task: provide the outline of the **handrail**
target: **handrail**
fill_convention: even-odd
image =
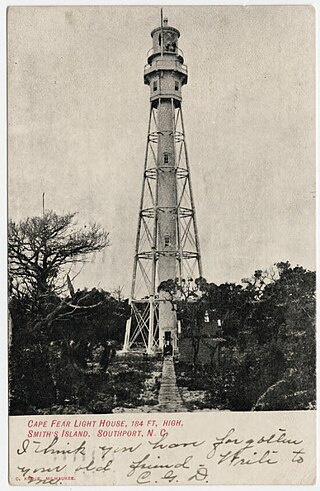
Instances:
[[[161,60],[163,59],[155,61],[151,64],[147,63],[144,67],[144,72],[147,72],[151,69],[157,69],[158,65],[160,67],[164,67],[167,65],[169,70],[172,66],[172,61],[170,60]],[[178,71],[178,69],[182,70],[187,75],[188,71],[187,65],[183,64],[176,60],[175,62],[175,66]]]
[[[183,58],[184,58],[184,54],[182,50],[180,48],[176,47],[174,51],[169,51],[163,50],[163,53],[166,54],[173,54],[181,56]],[[149,49],[147,53],[147,58],[148,58],[152,55],[157,54],[161,54],[162,52],[160,47],[156,49],[152,47],[152,48]]]

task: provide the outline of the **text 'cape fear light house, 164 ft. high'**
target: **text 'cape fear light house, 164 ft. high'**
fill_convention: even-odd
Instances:
[[[187,83],[188,75],[183,53],[178,47],[179,31],[175,28],[168,25],[167,19],[161,19],[161,26],[151,32],[153,45],[147,56],[147,63],[144,69],[144,83],[150,86],[150,110],[142,188],[135,251],[131,295],[131,315],[127,322],[123,349],[123,353],[132,350],[145,350],[149,355],[162,350],[165,343],[171,345],[174,353],[178,351],[178,336],[181,329],[169,292],[158,290],[160,283],[169,280],[181,281],[202,276],[200,251],[185,134],[182,110],[182,86]]]

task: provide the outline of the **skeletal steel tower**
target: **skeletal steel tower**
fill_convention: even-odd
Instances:
[[[187,150],[181,104],[182,100],[181,89],[187,83],[188,75],[182,51],[178,47],[179,30],[169,26],[167,19],[162,19],[161,11],[161,26],[150,32],[154,44],[148,53],[147,64],[144,69],[144,83],[150,86],[150,111],[138,224],[134,261],[131,297],[131,316],[127,322],[123,350],[142,348],[150,354],[163,349],[164,342],[169,339],[176,352],[178,334],[180,327],[173,305],[167,292],[157,290],[160,283],[170,279],[181,281],[202,276],[200,251]]]

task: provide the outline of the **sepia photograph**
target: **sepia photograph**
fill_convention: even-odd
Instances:
[[[316,177],[315,154],[315,12],[313,6],[144,6],[69,6],[9,7],[7,16],[8,144],[8,304],[9,416],[290,411],[316,410]]]

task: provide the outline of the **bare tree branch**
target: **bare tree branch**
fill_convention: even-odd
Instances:
[[[9,274],[12,290],[28,296],[35,304],[44,293],[60,294],[66,289],[67,281],[63,277],[65,267],[67,266],[70,274],[77,263],[83,264],[90,254],[103,250],[109,243],[108,234],[95,223],[80,228],[74,223],[75,213],[69,213],[61,216],[49,210],[42,217],[32,217],[18,223],[9,221],[8,238]],[[80,273],[79,271],[74,278]]]

